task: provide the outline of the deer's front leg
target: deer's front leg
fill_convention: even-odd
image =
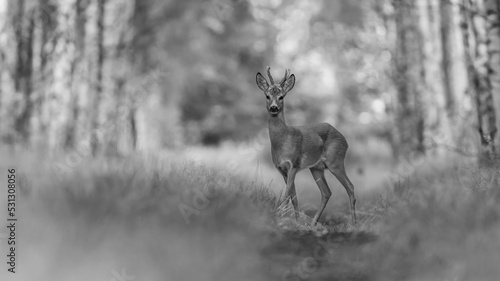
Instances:
[[[279,167],[277,167],[278,170],[283,177],[285,184],[287,184],[287,173],[286,169],[283,169]]]
[[[291,201],[295,211],[295,216],[297,220],[298,218],[298,201],[295,188],[294,179],[295,181],[295,176],[298,171],[297,169],[293,168],[292,168],[288,170],[286,184],[287,184],[286,189],[286,195]]]

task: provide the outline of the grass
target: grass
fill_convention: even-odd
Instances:
[[[286,204],[274,184],[253,180],[254,174],[235,173],[233,168],[212,166],[193,162],[181,157],[136,155],[123,158],[84,159],[59,177],[54,174],[54,163],[61,163],[61,157],[51,158],[30,153],[11,155],[4,151],[12,162],[0,164],[4,178],[7,164],[16,166],[21,182],[18,190],[19,244],[19,271],[14,280],[111,280],[123,271],[139,280],[497,280],[500,275],[500,193],[498,168],[478,168],[468,159],[458,158],[428,159],[416,167],[413,173],[398,177],[379,188],[358,190],[359,223],[354,226],[347,223],[348,213],[338,215],[337,210],[348,210],[345,193],[323,219],[324,224],[315,226],[311,222],[311,214],[301,213],[297,222],[290,204]],[[5,210],[6,193],[2,193],[0,209]],[[3,242],[0,246],[3,254],[6,246]]]

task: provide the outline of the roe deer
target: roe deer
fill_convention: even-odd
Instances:
[[[324,170],[328,169],[339,181],[345,188],[349,197],[352,223],[356,223],[354,187],[346,174],[344,160],[348,146],[346,139],[341,133],[328,123],[323,123],[315,125],[297,126],[288,126],[285,121],[283,110],[284,106],[284,98],[295,85],[295,75],[286,70],[285,75],[279,83],[274,83],[268,66],[267,71],[270,82],[259,72],[256,76],[256,82],[258,86],[264,93],[267,99],[266,105],[269,116],[269,132],[271,144],[272,161],[285,180],[286,186],[286,198],[291,200],[297,216],[298,204],[294,182],[296,174],[299,170],[309,168],[321,192],[321,204],[314,217],[313,222],[317,223],[325,208],[330,197],[331,193],[324,176]]]

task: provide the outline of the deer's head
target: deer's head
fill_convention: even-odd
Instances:
[[[294,87],[295,82],[295,78],[294,74],[289,75],[289,70],[285,70],[285,75],[279,83],[275,83],[272,76],[270,72],[270,67],[268,67],[267,72],[269,79],[270,84],[263,75],[259,72],[256,76],[256,82],[258,86],[264,93],[267,99],[266,106],[267,109],[270,114],[275,115],[279,114],[283,110],[284,104],[284,98],[289,91]]]

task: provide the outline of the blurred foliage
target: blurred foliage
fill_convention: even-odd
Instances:
[[[287,118],[291,124],[303,124],[327,120],[341,126],[345,121],[350,126],[359,124],[358,115],[365,111],[372,115],[371,103],[387,92],[390,86],[384,72],[391,55],[387,50],[390,46],[384,40],[385,30],[368,2],[324,1],[316,4],[311,8],[304,8],[304,1],[253,1],[248,3],[244,1],[215,1],[211,9],[198,8],[200,13],[189,10],[184,13],[197,13],[198,25],[188,22],[190,33],[198,36],[191,38],[181,37],[178,46],[176,38],[166,39],[166,47],[174,59],[180,61],[185,71],[185,86],[180,89],[180,105],[183,124],[188,128],[187,137],[189,141],[215,144],[226,139],[238,140],[254,135],[265,123],[264,100],[253,82],[256,71],[263,71],[266,65],[271,65],[275,76],[286,67],[291,68],[298,78],[296,89],[287,99]],[[288,30],[285,25],[294,19],[289,14],[296,14],[303,24],[301,28],[307,30],[306,39],[296,36],[302,31],[296,29]],[[299,45],[292,52],[287,51],[288,46],[282,42]]]
[[[422,81],[401,81],[401,73],[395,71],[396,55],[398,49],[395,14],[399,11],[391,1],[363,1],[250,0],[168,0],[73,0],[63,3],[52,0],[11,2],[0,4],[0,48],[0,124],[3,142],[15,143],[19,141],[59,149],[70,149],[87,142],[97,132],[104,136],[101,146],[127,153],[138,148],[172,148],[193,144],[219,145],[223,142],[249,140],[266,126],[265,98],[255,84],[255,74],[271,65],[274,77],[281,77],[287,68],[298,77],[295,88],[286,99],[286,117],[290,125],[301,125],[319,122],[329,122],[351,139],[364,141],[372,137],[381,139],[394,148],[398,143],[395,120],[400,119],[397,84],[412,83],[424,85],[418,93],[423,99],[424,122],[426,142],[433,142],[438,130],[447,127],[442,104],[443,94],[438,80],[439,60],[432,58],[429,46],[420,46],[427,54]],[[415,7],[429,22],[422,20],[420,30],[436,47],[440,44],[428,27],[438,22],[429,16],[438,12],[437,1],[420,2]],[[449,79],[456,84],[457,99],[462,98],[465,87],[464,68],[456,63],[452,67],[458,74]],[[98,22],[99,3],[103,3],[103,24]],[[470,104],[456,109],[462,113],[470,112]],[[449,56],[463,56],[457,48]],[[461,43],[456,35],[450,43]],[[428,14],[421,8],[428,4]],[[458,25],[453,27],[456,34]]]
[[[341,127],[359,125],[358,115],[364,112],[370,118],[373,111],[370,104],[386,92],[389,86],[383,71],[389,57],[385,51],[384,30],[369,1],[349,1],[345,0],[308,2],[303,0],[284,1],[200,0],[140,1],[106,0],[103,7],[104,20],[100,26],[94,13],[99,8],[98,1],[75,0],[64,4],[49,0],[38,3],[3,5],[1,14],[17,11],[26,17],[20,19],[10,18],[1,22],[2,30],[1,53],[31,54],[26,61],[3,59],[1,92],[12,92],[22,77],[30,87],[22,90],[29,103],[15,103],[15,97],[2,95],[2,104],[11,104],[19,109],[13,118],[9,106],[0,108],[7,121],[2,122],[4,139],[33,138],[27,142],[45,140],[71,148],[76,140],[89,139],[97,129],[105,136],[103,146],[120,148],[164,145],[174,147],[186,143],[216,145],[228,140],[239,141],[251,138],[266,125],[265,100],[255,84],[255,74],[269,65],[277,78],[288,68],[298,77],[296,87],[287,99],[287,120],[296,125],[327,121]],[[32,135],[15,133],[27,130],[15,127],[28,122]],[[39,12],[42,17],[34,17],[32,27],[29,22],[30,12]],[[11,35],[23,45],[13,45],[6,41]],[[120,114],[122,106],[128,106],[128,113]],[[89,127],[94,121],[96,115],[98,127]],[[23,32],[23,36],[18,36],[15,26]],[[25,40],[32,30],[34,35]],[[42,46],[41,52],[32,51]],[[98,35],[102,30],[102,43]]]

